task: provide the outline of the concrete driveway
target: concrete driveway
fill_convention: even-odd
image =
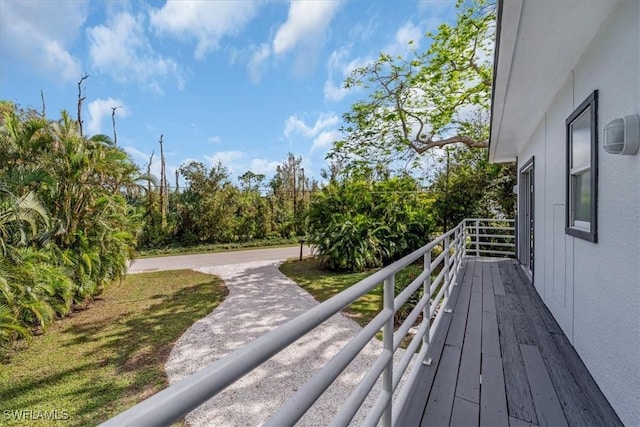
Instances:
[[[132,274],[137,273],[168,270],[189,269],[251,262],[275,260],[285,260],[289,258],[298,258],[300,254],[300,245],[287,247],[259,249],[226,252],[184,255],[168,256],[138,259],[132,261],[129,268],[128,273]],[[303,256],[310,255],[310,248],[306,245],[303,246]]]

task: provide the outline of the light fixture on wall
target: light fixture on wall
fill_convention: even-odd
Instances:
[[[632,114],[612,120],[604,128],[604,149],[607,153],[627,155],[633,155],[637,153],[640,145],[640,117],[636,114]]]

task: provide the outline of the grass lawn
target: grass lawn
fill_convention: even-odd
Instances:
[[[140,249],[137,254],[137,258],[142,258],[164,256],[193,254],[206,253],[225,252],[252,249],[274,248],[279,247],[286,247],[295,245],[299,245],[299,238],[280,238],[276,239],[263,239],[246,242],[211,244],[207,244],[191,246],[159,247]]]
[[[360,273],[337,273],[322,269],[317,259],[309,258],[302,261],[287,261],[281,265],[280,271],[312,295],[317,300],[322,302],[353,285],[378,270],[372,270]],[[364,326],[379,313],[382,303],[382,285],[378,285],[370,292],[357,300],[342,312],[362,326]],[[407,285],[422,272],[422,267],[414,263],[396,275],[397,288]]]
[[[35,337],[28,347],[13,354],[11,358],[0,363],[0,425],[22,425],[26,423],[10,419],[5,411],[57,411],[59,416],[67,418],[56,424],[73,426],[96,425],[160,390],[168,384],[163,367],[174,343],[190,325],[207,314],[224,300],[227,291],[220,278],[188,270],[130,275],[122,284],[113,284],[88,310],[79,312],[52,325],[45,334]],[[52,421],[27,421],[29,425],[50,425]]]
[[[314,258],[309,258],[302,261],[287,261],[280,266],[280,271],[308,292],[317,300],[322,302],[353,285],[376,271],[372,270],[360,273],[335,273],[321,268],[318,260]],[[380,310],[382,298],[382,286],[377,286],[374,290],[358,299],[344,310],[343,313],[361,325],[366,325]]]

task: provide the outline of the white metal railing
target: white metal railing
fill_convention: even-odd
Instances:
[[[489,218],[477,219],[465,219],[463,222],[466,232],[467,239],[465,243],[469,252],[476,256],[515,256],[515,220],[511,219],[487,219]]]
[[[442,320],[451,311],[445,308],[455,285],[463,257],[468,253],[475,255],[488,254],[509,255],[512,251],[506,250],[499,253],[498,247],[513,248],[495,244],[503,243],[509,230],[513,233],[513,220],[466,219],[457,226],[418,250],[391,264],[324,302],[197,372],[163,390],[130,409],[105,422],[102,426],[170,425],[184,416],[275,355],[383,282],[383,309],[322,368],[281,406],[264,424],[270,426],[292,425],[300,419],[374,336],[383,329],[383,349],[349,397],[337,411],[331,425],[336,426],[346,425],[351,421],[378,380],[382,375],[382,388],[363,425],[372,426],[380,423],[384,426],[394,425],[401,411],[392,408],[393,396],[415,353],[419,350],[416,361],[396,397],[395,406],[402,408],[417,377],[420,363],[430,364],[429,346]],[[395,274],[422,258],[423,272],[395,296]],[[423,295],[398,328],[394,328],[394,315],[416,292]],[[417,322],[421,314],[422,319],[415,334],[398,363],[394,365],[394,354],[409,331]]]

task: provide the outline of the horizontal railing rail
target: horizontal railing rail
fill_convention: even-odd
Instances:
[[[367,413],[364,425],[394,425],[400,412],[394,408],[403,406],[415,381],[421,363],[430,364],[429,346],[443,318],[450,310],[446,308],[463,259],[467,252],[477,255],[498,252],[497,247],[511,248],[494,242],[503,243],[512,220],[468,219],[416,251],[385,267],[329,299],[197,372],[159,392],[137,405],[102,424],[108,426],[170,425],[213,397],[343,309],[383,283],[383,306],[380,312],[323,367],[294,393],[265,423],[269,426],[291,425],[299,420],[371,340],[382,330],[382,351],[336,413],[331,425],[346,425],[352,420],[377,382],[381,381],[382,387],[373,406]],[[397,273],[420,259],[423,271],[396,296],[395,279]],[[399,326],[395,326],[395,314],[417,293],[419,300]],[[399,360],[394,366],[394,355],[411,330],[417,327],[416,331]],[[406,372],[413,358],[415,361],[411,370]],[[397,389],[405,374],[405,381],[402,387]],[[507,249],[499,254],[511,254]],[[490,233],[481,233],[485,230],[494,230]],[[397,392],[395,403],[392,396]]]
[[[515,230],[515,220],[511,219],[503,219],[476,218],[472,219],[465,219],[463,222],[467,238],[465,244],[468,252],[476,256],[506,256],[508,257],[516,255]]]

